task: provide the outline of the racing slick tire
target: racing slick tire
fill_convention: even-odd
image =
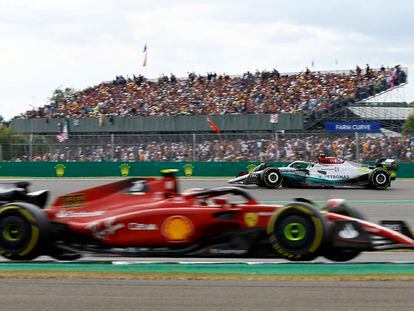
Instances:
[[[4,257],[13,260],[30,260],[39,256],[47,244],[49,221],[41,209],[34,205],[20,202],[7,204],[0,207],[0,254]]]
[[[323,256],[328,259],[332,261],[339,262],[345,262],[353,259],[358,256],[361,252],[358,250],[354,250],[339,248],[330,248],[325,252]]]
[[[82,255],[77,253],[72,253],[66,252],[68,253],[57,251],[58,250],[51,252],[48,255],[53,258],[60,261],[71,261],[76,260],[82,258]]]
[[[279,169],[278,169],[274,167],[269,167],[265,169],[264,170],[260,177],[261,184],[268,188],[273,189],[275,189],[281,186],[283,181],[283,176]]]
[[[307,261],[312,260],[321,254],[327,241],[328,233],[328,225],[326,220],[316,208],[309,204],[301,202],[294,202],[288,204],[277,210],[269,220],[267,227],[267,233],[271,246],[278,256],[294,261]]]
[[[385,189],[390,186],[391,181],[391,177],[389,173],[385,170],[381,168],[376,168],[370,173],[369,178],[369,185],[373,188],[381,190]]]
[[[352,250],[348,249],[331,247],[327,246],[324,254],[322,255],[326,258],[332,261],[339,262],[344,262],[353,259],[359,255],[362,252],[358,250]],[[322,210],[334,213],[362,220],[366,220],[366,217],[360,212],[348,206],[344,201],[334,206],[327,206]]]

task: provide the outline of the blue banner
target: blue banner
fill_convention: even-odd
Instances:
[[[331,133],[353,133],[358,132],[365,133],[380,132],[380,123],[376,122],[369,122],[363,121],[365,122],[326,122],[324,123],[325,127],[326,130]]]

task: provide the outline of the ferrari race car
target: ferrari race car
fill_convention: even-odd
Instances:
[[[252,257],[280,257],[295,261],[306,261],[321,256],[337,261],[347,261],[357,256],[360,252],[393,249],[414,248],[413,236],[403,221],[383,221],[381,225],[368,222],[356,211],[347,206],[343,199],[329,200],[322,210],[306,199],[298,199],[284,206],[259,204],[246,190],[235,187],[224,187],[209,189],[191,189],[180,193],[174,172],[165,171],[163,178],[132,178],[68,194],[57,198],[51,206],[45,208],[48,191],[28,192],[28,182],[0,184],[0,255],[12,260],[30,260],[42,255],[47,255],[59,260],[72,260],[80,258],[84,254],[101,254],[125,256]],[[230,201],[235,195],[238,203]]]
[[[275,189],[281,186],[286,187],[313,187],[317,188],[332,187],[346,187],[384,189],[390,187],[391,181],[396,179],[396,173],[399,167],[394,159],[381,159],[377,161],[374,166],[357,163],[334,157],[320,157],[318,163],[314,163],[302,161],[295,161],[291,163],[286,167],[277,167],[264,163],[255,167],[251,173],[242,173],[237,177],[227,181],[232,184],[255,184],[259,186]]]

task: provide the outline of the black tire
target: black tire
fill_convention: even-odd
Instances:
[[[67,253],[60,251],[56,250],[49,253],[49,256],[57,260],[62,261],[71,261],[79,259],[83,256],[82,255],[77,253],[73,253],[65,252]]]
[[[354,250],[338,248],[330,248],[325,252],[324,257],[332,261],[339,262],[345,262],[353,259],[359,255],[361,251],[357,250]]]
[[[278,256],[294,261],[307,261],[312,260],[321,254],[325,245],[327,240],[328,230],[327,222],[325,219],[315,207],[309,204],[301,202],[294,202],[288,204],[277,210],[273,216],[269,220],[267,228],[267,232],[271,246]]]
[[[4,257],[13,260],[30,260],[35,258],[42,254],[47,244],[49,222],[46,216],[41,209],[34,205],[26,203],[10,203],[0,207],[0,254]]]
[[[324,254],[324,257],[332,261],[339,262],[343,262],[348,261],[358,256],[362,252],[359,250],[353,250],[340,248],[336,248],[328,246]],[[366,220],[366,217],[360,212],[350,207],[343,201],[338,204],[334,206],[329,206],[329,201],[327,206],[323,209],[326,211],[362,220]]]
[[[281,186],[283,181],[283,176],[279,169],[278,169],[274,167],[267,167],[263,172],[260,177],[260,180],[262,184],[266,187],[271,189],[275,189]]]
[[[371,187],[376,189],[381,190],[385,189],[390,186],[391,180],[390,174],[385,170],[380,168],[376,168],[370,173],[369,178],[369,182]]]

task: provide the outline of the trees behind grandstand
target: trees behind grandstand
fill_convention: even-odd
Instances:
[[[411,114],[404,123],[403,128],[403,130],[405,133],[410,132],[414,132],[414,114]]]
[[[54,90],[52,95],[49,100],[51,103],[55,103],[61,101],[66,98],[73,96],[74,92],[75,94],[75,89],[67,87],[63,89],[62,88],[58,88]]]
[[[4,123],[0,125],[0,161],[14,161],[17,157],[21,157],[25,160],[32,160],[30,155],[37,152],[43,152],[42,147],[36,145],[40,143],[45,143],[45,138],[41,136],[37,135],[28,135],[18,134],[12,133],[10,126]]]

